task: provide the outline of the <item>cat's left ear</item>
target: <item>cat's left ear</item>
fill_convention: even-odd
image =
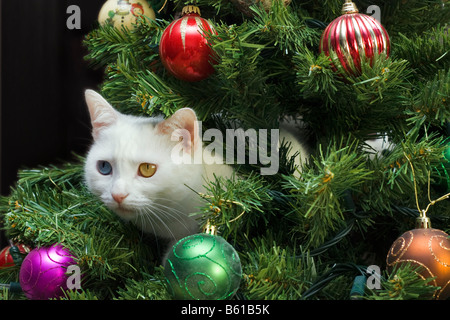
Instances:
[[[101,95],[96,92],[92,90],[86,90],[85,93],[86,102],[88,106],[89,111],[92,125],[92,135],[96,140],[100,131],[104,128],[108,127],[116,122],[118,117],[118,113]]]
[[[159,123],[156,128],[159,134],[170,135],[172,141],[181,141],[183,145],[183,149],[188,153],[194,152],[198,148],[200,139],[199,126],[197,121],[197,117],[195,113],[192,109],[188,108],[182,108],[175,112],[172,116],[165,120]]]

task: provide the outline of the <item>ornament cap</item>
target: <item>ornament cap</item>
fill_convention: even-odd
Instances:
[[[355,3],[350,0],[346,0],[344,4],[343,3],[342,11],[341,9],[342,14],[346,14],[359,13],[359,11]]]
[[[431,222],[430,218],[428,218],[425,214],[421,214],[416,220],[416,228],[419,229],[431,229]]]
[[[182,11],[182,15],[191,14],[198,14],[199,16],[201,15],[200,10],[197,6],[192,5],[188,5],[184,7],[183,7]]]
[[[218,235],[217,227],[214,224],[213,225],[209,219],[203,229],[203,233],[209,234],[212,235]]]

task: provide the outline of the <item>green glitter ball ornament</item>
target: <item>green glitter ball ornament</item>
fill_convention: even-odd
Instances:
[[[222,300],[231,298],[236,292],[239,287],[242,275],[241,263],[237,252],[225,239],[219,236],[205,233],[201,233],[185,237],[175,244],[169,254],[165,264],[165,274],[169,289],[174,299],[183,300]]]

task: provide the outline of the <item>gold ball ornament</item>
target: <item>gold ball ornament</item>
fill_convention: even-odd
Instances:
[[[431,228],[428,222],[415,229],[406,232],[399,237],[392,245],[388,253],[386,260],[388,271],[391,271],[394,266],[403,263],[409,263],[423,267],[420,276],[424,279],[436,277],[429,284],[434,286],[441,287],[434,294],[434,299],[444,300],[450,298],[450,244],[449,235],[440,230]]]
[[[148,4],[147,0],[107,0],[101,9],[98,16],[98,20],[101,25],[109,24],[119,29],[125,27],[131,30],[139,17],[143,15],[151,19],[155,19],[156,17],[154,10]]]

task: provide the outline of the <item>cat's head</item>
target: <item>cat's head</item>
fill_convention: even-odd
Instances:
[[[124,219],[132,221],[144,228],[155,228],[155,226],[143,226],[146,219],[153,219],[153,224],[157,226],[159,218],[167,225],[171,222],[166,220],[180,219],[180,208],[183,208],[183,202],[197,195],[185,185],[191,186],[194,190],[201,181],[201,169],[198,165],[176,161],[174,157],[174,150],[181,148],[184,155],[195,156],[196,152],[201,152],[201,144],[198,129],[197,118],[193,110],[186,108],[180,109],[167,119],[146,117],[137,117],[123,114],[114,109],[104,98],[94,91],[88,89],[85,94],[92,125],[92,133],[94,141],[86,158],[85,169],[85,180],[89,189],[96,195],[111,209]]]

